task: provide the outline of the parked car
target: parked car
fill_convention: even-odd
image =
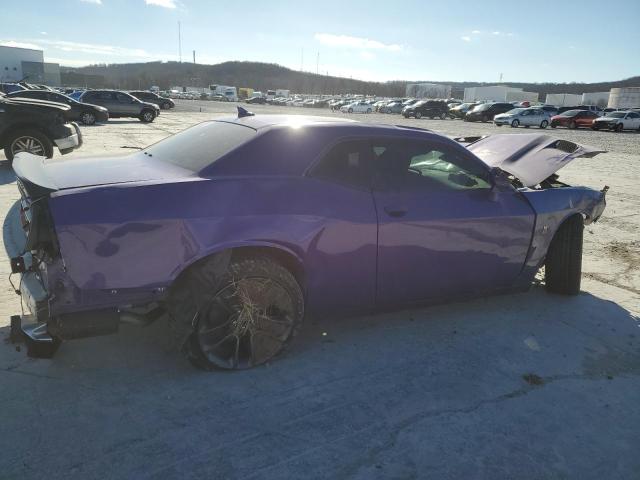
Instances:
[[[559,113],[558,108],[552,105],[542,105],[538,107],[536,107],[542,109],[549,113],[550,116],[553,116],[558,114]]]
[[[380,107],[379,110],[380,113],[401,113],[405,107],[404,106],[402,102],[398,101],[394,101]]]
[[[546,129],[550,122],[550,114],[541,108],[534,107],[532,108],[515,108],[505,113],[499,114],[494,116],[494,123],[496,126],[509,125],[514,128],[521,126],[529,127],[532,126],[536,126],[542,129]]]
[[[25,90],[11,93],[6,97],[11,98],[24,98],[54,102],[67,105],[71,108],[64,113],[66,121],[79,121],[86,125],[90,125],[107,122],[109,117],[108,110],[103,107],[79,102],[63,94],[52,91],[42,90]]]
[[[401,114],[406,118],[414,117],[417,119],[424,117],[445,119],[448,117],[449,109],[445,101],[437,100],[422,100],[404,108]]]
[[[341,112],[346,113],[372,113],[372,106],[367,103],[363,101],[358,101],[342,106],[340,109]]]
[[[265,97],[259,96],[254,96],[256,97],[251,97],[246,100],[246,103],[251,104],[265,104],[267,103],[267,99]]]
[[[456,118],[463,119],[467,112],[471,110],[480,103],[473,103],[466,102],[468,103],[463,103],[450,109],[449,113],[451,118]]]
[[[292,125],[291,116],[252,116],[242,109],[239,117],[206,121],[131,155],[46,164],[30,154],[18,154],[15,163],[28,248],[40,261],[31,264],[27,255],[11,258],[12,271],[21,275],[20,292],[32,315],[11,317],[12,335],[24,334],[31,354],[52,355],[61,340],[116,332],[122,318],[142,322],[168,315],[180,349],[194,365],[206,369],[242,369],[269,362],[292,342],[306,314],[371,311],[473,296],[528,290],[538,270],[544,265],[546,287],[551,293],[579,294],[583,224],[598,220],[605,207],[605,192],[561,184],[554,172],[576,158],[600,152],[544,135],[494,135],[463,145],[444,136],[421,129],[311,117]]]
[[[494,116],[511,110],[515,107],[511,103],[499,102],[493,103],[484,103],[476,106],[470,111],[468,111],[464,117],[464,121],[477,121],[488,122],[493,120]]]
[[[581,127],[591,127],[594,120],[599,117],[595,112],[584,110],[569,110],[552,117],[551,118],[551,127],[555,128],[559,126],[575,129]]]
[[[628,111],[626,112],[610,112],[601,117],[594,119],[592,126],[592,130],[607,129],[619,132],[626,130],[640,130],[640,112],[632,111]]]
[[[50,158],[54,155],[54,148],[57,147],[60,153],[65,155],[82,145],[82,136],[77,124],[65,122],[65,114],[71,109],[67,105],[23,98],[10,98],[0,95],[0,148],[4,149],[5,156],[11,163],[17,153],[28,152],[36,156]]]
[[[137,118],[143,122],[148,123],[152,122],[160,113],[160,109],[158,105],[151,103],[144,102],[125,92],[110,90],[90,90],[83,93],[80,97],[80,102],[99,105],[108,109],[110,118],[127,117]]]
[[[175,103],[172,99],[161,96],[153,92],[147,91],[130,91],[129,93],[140,100],[144,102],[150,103],[158,105],[162,109],[167,110],[175,107]]]

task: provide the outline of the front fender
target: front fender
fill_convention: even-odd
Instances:
[[[530,282],[537,271],[543,264],[551,241],[559,228],[567,218],[579,214],[584,218],[585,224],[597,221],[605,209],[608,186],[599,191],[584,187],[563,187],[540,190],[521,189],[521,193],[530,203],[536,213],[536,220],[530,248],[524,270],[524,280]]]

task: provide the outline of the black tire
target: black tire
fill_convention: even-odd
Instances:
[[[349,108],[348,111],[348,113],[352,114],[353,113],[353,109],[351,108]]]
[[[571,121],[568,126],[569,129],[576,129],[577,127],[577,125],[575,121]]]
[[[417,119],[421,119],[422,117],[422,113],[420,112],[416,112],[415,114],[415,118]]]
[[[547,120],[543,120],[540,125],[540,129],[546,129],[549,124]]]
[[[172,328],[175,333],[179,348],[193,365],[203,370],[233,370],[250,368],[267,362],[284,352],[300,329],[304,316],[304,300],[301,288],[292,273],[274,260],[265,256],[233,258],[224,267],[219,256],[214,256],[195,265],[179,279],[171,290],[167,304]]]
[[[548,292],[568,295],[576,295],[580,292],[582,257],[584,223],[581,215],[575,215],[566,220],[560,227],[552,240],[548,250],[545,262],[545,283]]]
[[[624,127],[622,123],[618,123],[614,128],[615,132],[619,132],[618,133],[623,131]]]
[[[53,143],[46,135],[39,131],[34,129],[26,129],[22,130],[17,130],[9,134],[5,139],[5,145],[4,152],[6,157],[11,164],[16,154],[21,151],[29,151],[34,154],[43,156],[47,158],[52,158],[54,153],[54,147]],[[27,147],[34,144],[34,147],[30,151]]]
[[[443,113],[440,114],[440,119],[442,120],[446,120],[447,116],[447,114],[443,112]]]
[[[160,105],[161,109],[166,110],[170,109],[171,107],[171,105],[167,102],[165,102]]]
[[[520,124],[519,120],[515,119],[511,122],[511,127],[513,128],[517,128],[519,125]]]
[[[146,109],[141,112],[141,113],[139,118],[141,122],[145,123],[149,123],[153,122],[156,116],[156,113],[152,110]]]
[[[94,125],[96,121],[96,119],[95,115],[91,112],[83,112],[81,116],[81,122],[85,125]]]
[[[483,122],[487,122],[489,121],[489,117],[488,117],[485,115],[483,115],[481,121]]]
[[[592,125],[591,129],[595,131],[598,131],[599,129],[599,127],[595,125]]]

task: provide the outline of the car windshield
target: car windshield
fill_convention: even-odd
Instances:
[[[199,172],[235,148],[254,137],[256,133],[254,129],[234,123],[215,121],[201,123],[158,142],[143,150],[155,159],[173,164],[195,172]]]
[[[626,114],[625,112],[613,112],[606,115],[609,117],[612,118],[624,118]]]
[[[508,110],[508,114],[517,115],[522,113],[523,112],[529,110],[526,108],[515,108],[509,111]]]
[[[489,109],[492,104],[485,103],[487,104],[482,104],[477,106],[472,110],[475,112],[484,111]]]
[[[560,114],[561,116],[572,117],[584,111],[582,110],[568,110],[570,111],[566,111]]]

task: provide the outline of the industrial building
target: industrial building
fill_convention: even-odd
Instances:
[[[625,88],[611,88],[608,103],[608,108],[627,108],[640,107],[640,87],[629,87]]]
[[[406,88],[406,97],[418,98],[447,99],[451,97],[451,93],[452,87],[449,85],[445,85],[429,83],[421,83],[417,84],[408,84]]]
[[[45,84],[51,86],[60,86],[60,68],[58,64],[44,62],[43,50],[20,48],[5,46],[0,46],[0,82],[16,82],[24,80],[30,83],[41,84]]]
[[[554,105],[559,107],[570,106],[576,106],[582,104],[582,95],[577,94],[561,93],[556,93],[554,94],[547,94],[545,99],[545,103],[549,105]]]
[[[464,93],[464,102],[485,101],[504,102],[523,101],[538,102],[538,92],[525,92],[522,88],[518,88],[499,85],[494,86],[472,87],[465,88]]]
[[[583,93],[582,98],[581,105],[594,105],[603,108],[607,107],[609,100],[610,92],[591,92],[589,93]]]

